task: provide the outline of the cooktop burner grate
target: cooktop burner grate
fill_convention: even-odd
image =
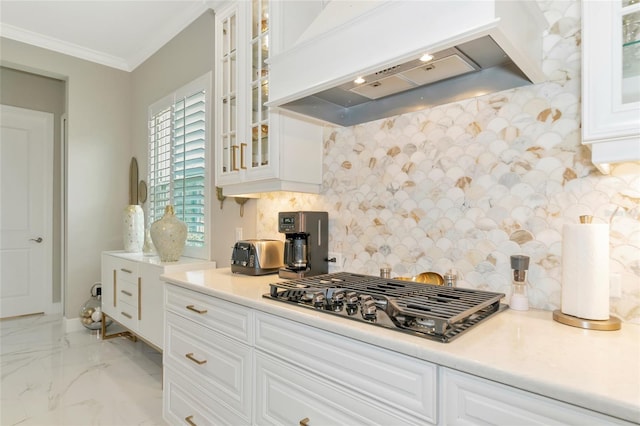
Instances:
[[[477,324],[506,308],[499,301],[505,294],[469,289],[446,287],[344,272],[340,272],[270,284],[270,291],[264,297],[349,318],[443,342],[448,342]]]

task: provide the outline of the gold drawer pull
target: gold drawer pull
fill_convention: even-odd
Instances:
[[[121,290],[121,294],[122,293],[126,295],[131,297],[132,295],[133,294],[129,292],[124,290]]]
[[[186,423],[192,426],[197,426],[196,423],[193,422],[192,419],[195,416],[191,415],[185,418]]]
[[[207,310],[205,309],[198,309],[193,305],[187,305],[186,308],[199,314],[203,314],[207,313]]]
[[[138,320],[141,320],[142,301],[141,282],[141,277],[138,277]]]
[[[241,143],[240,146],[240,168],[246,170],[247,168],[245,164],[245,149],[247,146],[247,144],[245,143]]]
[[[121,271],[126,273],[130,274],[134,271],[128,269],[122,268],[120,268]]]
[[[302,426],[308,426],[310,421],[311,420],[307,417],[299,421],[299,425]]]
[[[122,315],[130,319],[132,319],[132,316],[129,314],[125,312],[121,312]]]
[[[184,356],[199,365],[202,365],[206,363],[207,362],[206,358],[205,360],[199,360],[196,358],[195,358],[193,353],[188,353]]]

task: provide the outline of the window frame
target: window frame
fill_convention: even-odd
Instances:
[[[204,90],[205,94],[205,126],[204,141],[205,157],[204,180],[204,237],[203,246],[199,247],[185,245],[183,256],[200,259],[210,260],[212,252],[211,239],[212,225],[211,221],[213,204],[211,198],[213,191],[212,157],[213,153],[211,136],[212,130],[212,73],[208,72],[160,99],[149,106],[147,113],[147,130],[153,116],[171,107],[171,117],[170,121],[172,146],[171,151],[173,152],[174,125],[173,108],[177,102],[196,92]],[[150,153],[151,133],[148,129],[147,136],[147,160],[148,166],[147,173],[148,193],[152,194],[153,190],[150,177],[152,159]],[[150,201],[146,207],[145,214],[147,226],[151,225]],[[171,156],[171,186],[173,186],[173,153]],[[168,203],[174,204],[173,198]],[[169,194],[172,198],[172,190]]]

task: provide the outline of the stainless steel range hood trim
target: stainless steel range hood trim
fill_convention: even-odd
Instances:
[[[329,31],[301,41],[288,50],[269,59],[271,69],[269,106],[278,107],[346,83],[360,75],[364,75],[414,59],[426,51],[437,52],[485,36],[490,36],[516,65],[531,83],[544,82],[545,76],[541,69],[542,35],[546,26],[546,21],[534,1],[492,1],[488,0],[464,2],[464,14],[460,9],[461,2],[441,1],[397,1],[383,2],[362,15],[335,26]],[[438,12],[438,19],[427,19],[436,7]]]
[[[319,120],[345,127],[410,112],[484,95],[488,93],[531,84],[528,80],[512,62],[503,65],[456,77],[452,79],[431,84],[376,100],[365,104],[345,108],[312,95],[287,103],[282,107],[298,114],[314,117]],[[456,91],[450,90],[453,83],[456,87]]]

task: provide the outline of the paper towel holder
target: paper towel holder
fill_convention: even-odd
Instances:
[[[553,311],[553,319],[558,322],[567,325],[584,329],[604,331],[613,331],[621,329],[621,320],[618,318],[610,315],[608,320],[596,320],[586,319],[566,314],[559,309]],[[593,217],[590,215],[581,215],[579,218],[581,224],[591,224]]]
[[[597,320],[585,319],[562,313],[560,309],[553,311],[553,319],[558,322],[567,325],[584,329],[604,331],[615,331],[621,329],[621,320],[611,315],[608,320]]]

